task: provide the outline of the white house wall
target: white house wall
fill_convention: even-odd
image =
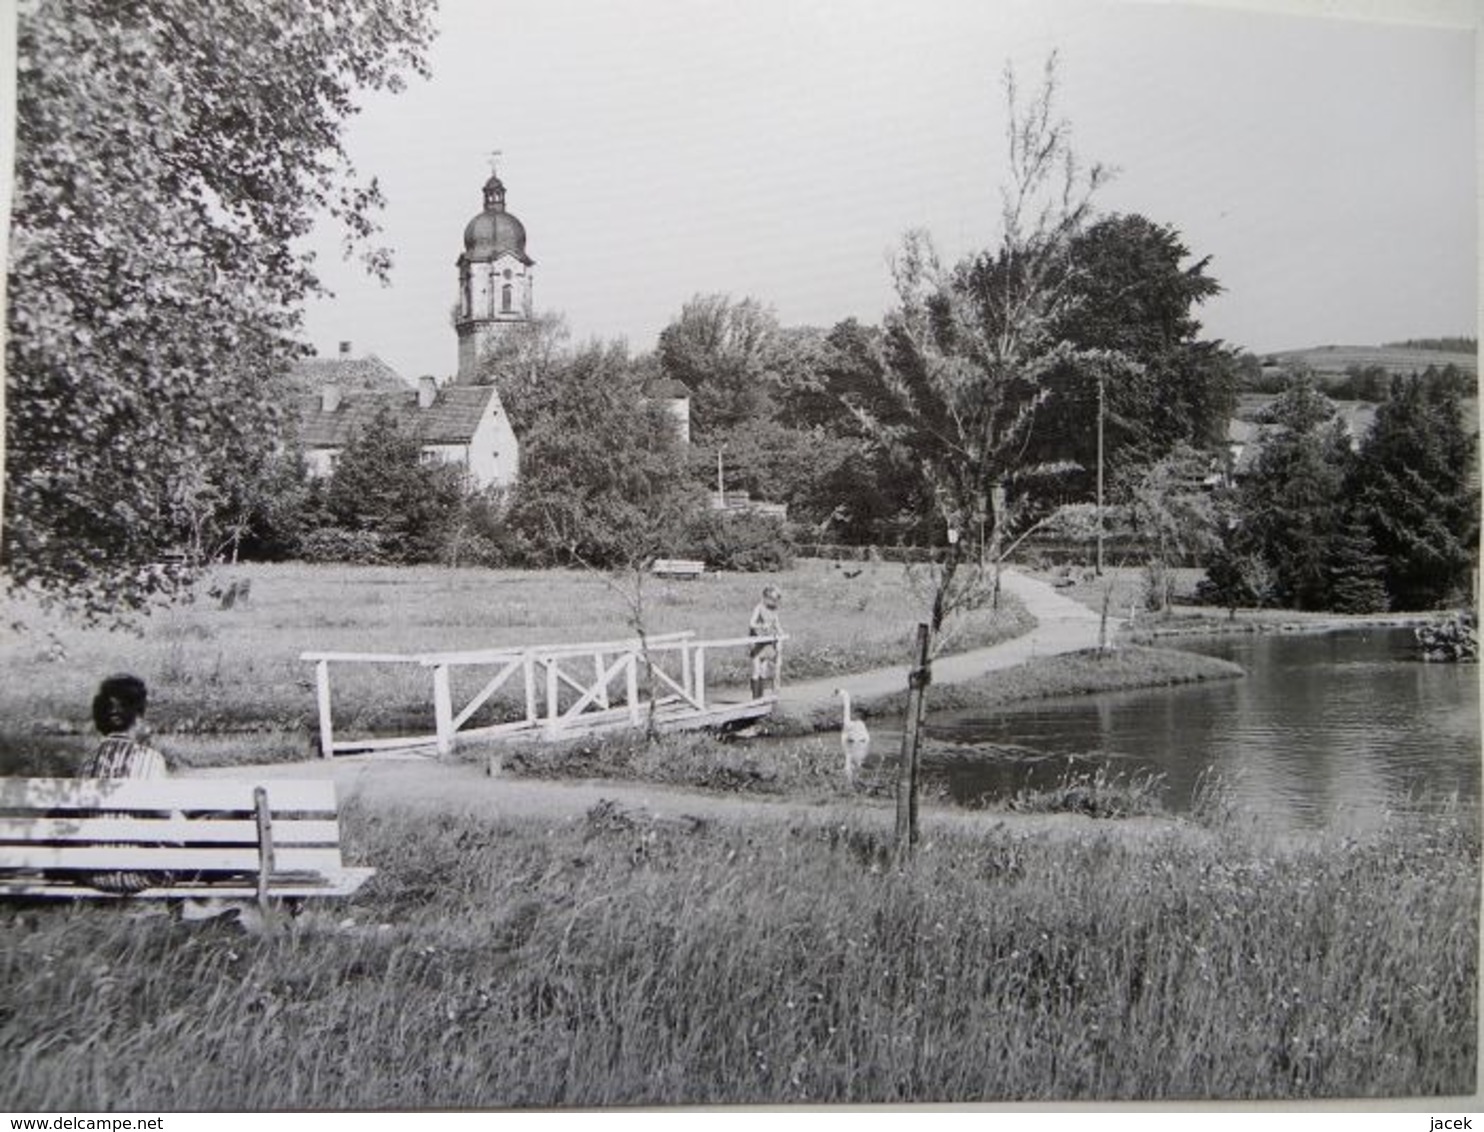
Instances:
[[[475,431],[469,446],[469,469],[474,482],[481,488],[495,485],[504,488],[513,487],[517,479],[519,466],[518,441],[495,392]]]
[[[335,460],[339,456],[340,449],[316,448],[305,451],[306,470],[311,478],[326,478],[332,473]]]

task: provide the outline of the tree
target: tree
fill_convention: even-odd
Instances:
[[[526,430],[541,400],[541,388],[549,373],[559,365],[569,347],[570,333],[563,315],[548,311],[530,320],[505,327],[480,359],[478,382],[497,386],[501,402],[518,436]]]
[[[1385,562],[1376,552],[1372,538],[1361,517],[1355,513],[1336,530],[1331,540],[1328,568],[1328,607],[1336,612],[1356,614],[1384,611],[1390,606],[1385,581]]]
[[[623,345],[593,342],[549,369],[529,409],[530,423],[522,438],[522,471],[511,501],[510,524],[525,537],[537,560],[626,569],[671,551],[700,507],[700,495],[688,480],[675,423],[663,408],[644,399],[641,373],[631,363]]]
[[[348,250],[360,247],[368,269],[385,277],[390,253],[370,245],[381,196],[375,180],[361,184],[346,154],[342,132],[360,90],[399,90],[405,71],[426,75],[430,0],[300,0],[240,5],[223,0],[27,0],[18,24],[16,169],[9,274],[4,562],[11,588],[32,590],[90,619],[122,618],[182,589],[192,571],[153,567],[167,550],[187,545],[203,510],[224,494],[224,474],[279,433],[274,381],[295,355],[301,303],[323,290],[302,240],[324,213],[345,226]]]
[[[1362,443],[1348,493],[1355,501],[1375,549],[1384,561],[1386,585],[1394,609],[1429,609],[1465,598],[1478,535],[1478,498],[1470,478],[1470,468],[1477,468],[1476,442],[1465,428],[1460,398],[1449,384],[1417,378],[1393,381],[1390,397],[1378,409],[1372,428]]]
[[[423,463],[419,438],[403,430],[395,415],[383,407],[367,426],[352,437],[340,455],[323,494],[323,508],[333,527],[369,537],[360,541],[374,546],[379,561],[406,564],[442,561],[468,489],[463,468],[439,462]]]
[[[1343,520],[1346,478],[1353,458],[1348,439],[1332,403],[1306,378],[1302,378],[1268,408],[1265,419],[1280,429],[1265,442],[1251,474],[1240,484],[1237,506],[1238,522],[1228,535],[1242,543],[1242,552],[1258,554],[1273,574],[1273,596],[1278,604],[1300,609],[1327,609],[1330,589],[1329,558],[1333,539]]]
[[[1090,217],[1092,196],[1106,176],[1101,167],[1082,170],[1071,149],[1068,124],[1054,115],[1055,58],[1051,56],[1039,94],[1023,105],[1012,70],[1005,71],[1010,179],[1003,189],[999,246],[944,270],[925,232],[909,233],[893,266],[898,306],[887,318],[874,389],[850,402],[864,430],[903,474],[919,479],[947,545],[934,585],[930,613],[912,681],[898,805],[898,850],[906,853],[916,839],[916,735],[933,652],[949,615],[981,598],[984,567],[997,568],[1011,482],[1031,470],[1023,460],[1036,411],[1046,398],[1048,377],[1063,363],[1117,365],[1116,355],[1082,353],[1057,333],[1075,301],[1071,249]],[[965,536],[988,524],[990,542],[980,539],[977,560],[964,561]]]
[[[736,301],[723,294],[697,295],[685,303],[679,315],[660,333],[657,354],[665,376],[683,382],[692,392],[692,418],[695,429],[704,437],[746,421],[772,416],[775,408],[775,394],[781,383],[780,329],[775,314],[753,298]]]
[[[1032,449],[1040,460],[1073,460],[1079,473],[1059,478],[1055,485],[1063,497],[1083,500],[1091,495],[1097,460],[1099,381],[1103,381],[1105,461],[1112,476],[1156,461],[1182,444],[1204,450],[1220,443],[1234,406],[1239,363],[1235,354],[1217,342],[1202,340],[1193,309],[1222,289],[1208,274],[1209,256],[1187,265],[1190,253],[1178,231],[1138,215],[1115,215],[1098,220],[1077,236],[1072,245],[1074,303],[1069,303],[1056,331],[1084,351],[1114,351],[1129,362],[1112,381],[1103,370],[1069,364],[1058,369],[1049,382],[1053,392],[1039,416]]]
[[[1212,467],[1208,457],[1183,443],[1160,459],[1134,473],[1127,488],[1127,511],[1133,535],[1144,551],[1148,584],[1147,605],[1153,611],[1168,612],[1173,586],[1171,568],[1206,549],[1214,542],[1215,516],[1211,499],[1203,484]]]

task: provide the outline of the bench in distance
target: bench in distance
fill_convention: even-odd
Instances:
[[[696,578],[702,576],[705,571],[705,563],[698,560],[656,559],[651,568],[652,573],[658,577],[683,578]]]

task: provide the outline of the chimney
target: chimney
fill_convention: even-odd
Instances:
[[[326,412],[334,412],[340,405],[342,397],[340,386],[332,383],[322,386],[321,393],[321,411]]]
[[[431,407],[436,399],[438,385],[435,377],[428,375],[424,375],[419,378],[418,391],[418,405],[421,410]]]
[[[345,360],[351,358],[352,346],[352,341],[340,341],[339,346],[339,355],[340,359]]]

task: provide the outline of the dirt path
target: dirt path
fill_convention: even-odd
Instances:
[[[893,803],[867,798],[816,800],[707,793],[641,783],[600,780],[567,781],[490,777],[477,764],[421,758],[360,757],[290,764],[203,768],[190,772],[195,775],[271,782],[276,779],[332,779],[342,804],[353,803],[376,809],[410,809],[441,817],[466,813],[497,821],[575,825],[599,802],[608,801],[639,817],[661,823],[711,823],[752,828],[783,823],[828,825],[848,821],[853,829],[869,828],[888,835],[894,827]],[[1100,836],[1143,837],[1199,835],[1189,825],[1165,818],[1096,819],[1074,814],[1014,814],[974,811],[924,804],[919,817],[925,839],[941,831],[983,832],[1010,827],[1015,833],[1080,839]]]
[[[1002,576],[1002,586],[1021,601],[1038,624],[1030,632],[1006,642],[936,659],[933,663],[934,683],[956,683],[975,679],[995,670],[1008,668],[1039,656],[1048,656],[1095,647],[1098,643],[1099,616],[1083,605],[1060,594],[1048,584],[1007,569]],[[909,666],[905,664],[846,676],[828,678],[785,685],[779,697],[780,707],[793,714],[833,703],[834,690],[841,687],[857,698],[878,696],[905,690]],[[1115,634],[1120,620],[1110,617],[1109,636]]]

